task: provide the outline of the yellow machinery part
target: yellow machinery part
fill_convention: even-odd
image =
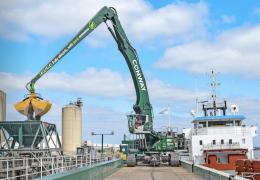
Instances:
[[[35,93],[31,93],[29,96],[22,101],[17,103],[14,105],[16,110],[20,113],[26,116],[28,116],[29,107],[32,106],[34,113],[35,116],[42,116],[47,113],[50,109],[52,104],[50,102],[40,99]]]
[[[32,99],[31,101],[33,109],[34,109],[35,116],[41,116],[45,114],[50,110],[51,106],[51,104],[47,101],[42,100],[38,99]]]
[[[15,104],[14,105],[16,110],[20,113],[26,116],[27,116],[29,107],[30,101],[29,99],[26,99],[22,101]]]
[[[121,153],[121,159],[124,161],[126,161],[127,157],[125,153]]]

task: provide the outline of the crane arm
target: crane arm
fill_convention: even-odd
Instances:
[[[67,45],[52,59],[50,61],[26,86],[27,90],[31,92],[31,93],[35,93],[35,83],[46,73],[58,62],[72,49],[82,40],[94,30],[99,25],[104,22],[106,23],[110,32],[117,43],[118,48],[123,55],[125,59],[131,74],[134,83],[137,99],[136,97],[136,102],[133,107],[136,114],[144,115],[148,117],[146,124],[146,128],[150,131],[152,130],[152,107],[149,100],[148,90],[146,86],[146,82],[140,66],[138,57],[135,49],[131,45],[123,29],[119,20],[115,9],[110,7],[110,8],[105,6],[85,25]],[[112,24],[112,28],[108,26],[107,21],[110,21]]]
[[[104,7],[82,28],[66,46],[52,59],[49,62],[46,66],[42,68],[40,72],[26,85],[26,89],[32,93],[36,92],[35,91],[35,83],[46,73],[58,62],[72,49],[97,27],[99,25],[103,22],[107,20],[111,15],[111,13],[108,8]]]

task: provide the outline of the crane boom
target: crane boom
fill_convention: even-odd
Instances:
[[[147,159],[152,166],[163,160],[163,161],[172,162],[172,157],[175,157],[173,153],[179,143],[179,138],[172,132],[165,134],[153,130],[153,120],[152,107],[149,100],[149,96],[144,75],[140,66],[138,56],[136,50],[131,45],[118,18],[117,12],[114,8],[105,6],[82,28],[64,48],[60,50],[58,54],[52,59],[48,63],[31,81],[27,83],[26,88],[31,94],[21,102],[15,104],[15,108],[21,113],[27,116],[29,120],[39,120],[41,116],[48,112],[51,107],[50,103],[38,97],[35,91],[35,83],[57,63],[71,50],[102,23],[106,24],[110,32],[117,44],[119,50],[124,57],[130,71],[134,85],[136,94],[136,101],[133,107],[135,113],[127,115],[129,132],[136,135],[136,138],[132,140],[124,140],[122,144],[126,145],[128,150],[127,165],[132,166],[136,165],[136,157],[142,158],[146,163]],[[107,24],[107,21],[111,21],[112,27]]]
[[[115,9],[111,7],[107,7],[105,6],[83,27],[65,47],[59,51],[59,53],[52,59],[49,62],[26,86],[27,90],[31,92],[31,93],[35,93],[35,85],[38,80],[45,74],[57,63],[71,50],[80,42],[102,23],[104,22],[108,27],[108,29],[117,43],[118,48],[123,55],[129,68],[134,83],[136,94],[136,102],[133,108],[136,114],[147,115],[149,119],[145,126],[150,132],[152,129],[152,107],[149,100],[148,90],[146,86],[146,82],[141,68],[139,62],[138,56],[135,49],[131,45],[125,33],[119,20]],[[108,26],[107,21],[110,21],[112,25],[112,28]]]

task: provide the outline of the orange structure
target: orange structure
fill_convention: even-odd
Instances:
[[[202,165],[219,170],[235,170],[236,168],[236,161],[240,159],[247,159],[247,155],[246,155],[248,151],[247,149],[216,149],[212,150],[205,150],[204,153],[205,161],[206,163]]]
[[[241,159],[236,161],[236,169],[235,169],[238,175],[240,175],[249,179],[258,180],[260,180],[260,160],[251,160],[245,159]]]

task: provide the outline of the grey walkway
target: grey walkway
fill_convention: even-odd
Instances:
[[[185,169],[181,167],[158,167],[152,168],[154,167],[148,167],[138,166],[136,167],[124,167],[107,178],[105,179],[108,180],[199,180],[203,179],[189,172]]]

